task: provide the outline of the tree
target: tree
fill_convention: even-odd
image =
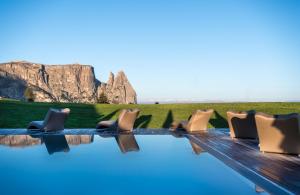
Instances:
[[[109,103],[108,100],[107,96],[102,92],[99,97],[98,96],[97,102],[103,104],[108,104]]]
[[[29,87],[27,87],[24,92],[24,95],[27,101],[30,102],[34,102],[35,98],[35,96],[33,92],[33,89]]]

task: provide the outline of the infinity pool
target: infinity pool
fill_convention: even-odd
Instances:
[[[101,194],[176,194],[257,194],[262,189],[239,174],[186,138],[177,138],[170,135],[123,135],[102,137],[98,135],[54,135],[40,136],[20,135],[10,136],[0,136],[0,176],[1,194]]]

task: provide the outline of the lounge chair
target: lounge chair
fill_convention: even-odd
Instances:
[[[29,130],[51,131],[56,131],[65,129],[64,128],[64,124],[70,112],[70,109],[67,108],[63,109],[54,109],[50,108],[44,120],[42,121],[34,121],[30,122],[27,128]]]
[[[203,131],[207,130],[208,123],[210,118],[214,111],[213,109],[210,109],[206,110],[196,110],[192,115],[188,121],[182,121],[179,123],[174,123],[171,125],[171,129],[183,129],[189,132],[196,132]]]
[[[299,114],[295,113],[284,115],[269,115],[262,113],[257,113],[255,116],[256,123],[258,132],[259,142],[260,151],[265,152],[283,153],[292,154],[300,154],[300,137],[299,118]]]
[[[257,139],[257,129],[254,116],[255,116],[255,111],[240,112],[228,111],[227,113],[228,123],[230,131],[230,136],[233,138],[244,138]]]
[[[96,128],[97,130],[110,129],[114,129],[122,131],[132,131],[135,121],[138,116],[140,111],[137,109],[132,109],[134,110],[128,109],[123,109],[120,114],[117,120],[101,121],[97,124]]]

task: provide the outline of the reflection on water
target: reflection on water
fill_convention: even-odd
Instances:
[[[20,135],[0,137],[0,167],[1,175],[0,179],[1,189],[1,194],[41,194],[79,194],[184,194],[256,194],[265,192],[253,183],[243,177],[207,152],[203,153],[202,149],[195,143],[182,136],[175,137],[168,135],[142,135],[136,136],[132,134],[120,134],[108,136],[74,135],[46,135],[38,137]],[[43,185],[36,185],[37,177],[43,177]],[[23,147],[23,149],[16,149],[12,147]],[[91,188],[91,186],[99,186],[101,183],[101,187]],[[55,188],[52,184],[55,179]]]
[[[179,138],[183,138],[188,139],[194,153],[194,154],[198,155],[204,152],[207,152],[202,148],[198,145],[198,144],[191,140],[183,134],[180,132],[174,131],[170,134],[174,137]]]
[[[69,146],[66,139],[64,135],[48,135],[46,136],[42,136],[41,139],[42,141],[45,145],[49,154],[52,154],[56,152],[69,152],[70,150]]]
[[[0,136],[0,144],[2,145],[6,145],[10,147],[24,147],[41,144],[41,139],[37,138],[34,138],[29,135],[8,135],[4,136]]]
[[[109,135],[104,135],[106,136],[100,135],[100,136],[105,138],[109,138],[114,137],[119,147],[121,152],[124,153],[135,151],[140,151],[139,146],[137,142],[133,133],[128,133],[126,134],[120,134],[111,136]]]
[[[265,193],[265,190],[261,187],[257,185],[255,185],[255,190],[258,194]]]
[[[134,151],[139,151],[139,147],[136,140],[134,135],[132,134],[128,134],[124,135],[119,135],[115,136],[115,138],[122,153],[124,153]]]
[[[194,142],[190,140],[189,141],[195,154],[199,155],[200,154],[204,152],[206,151],[199,146],[199,145]]]
[[[5,136],[0,136],[0,143],[1,145],[5,145],[11,147],[18,147],[22,148],[31,146],[44,144],[49,154],[52,154],[56,152],[69,152],[70,150],[69,145],[73,145],[88,144],[93,142],[93,135],[40,135],[36,136],[32,135],[7,135]]]
[[[56,152],[70,152],[69,144],[72,145],[88,144],[93,142],[94,135],[40,135],[36,136],[32,135],[10,135],[6,136],[0,136],[0,145],[6,145],[10,147],[25,147],[44,144],[46,147],[49,154],[52,154]],[[135,151],[139,151],[139,146],[132,132],[127,134],[112,135],[100,136],[106,138],[110,138],[114,137],[119,148],[122,153],[125,153]]]
[[[46,147],[49,154],[52,154],[56,152],[69,152],[70,150],[69,145],[73,145],[88,144],[92,143],[95,135],[36,135],[38,136],[32,135],[8,135],[4,136],[0,136],[0,145],[6,145],[10,147],[20,147],[22,148],[35,145],[39,145],[44,144]],[[136,152],[140,150],[139,146],[137,142],[133,133],[125,133],[127,134],[107,135],[109,134],[102,135],[98,135],[104,138],[115,138],[117,144],[121,152],[124,153],[136,151]],[[188,140],[191,146],[194,153],[198,155],[205,152],[199,145],[195,143],[191,140]],[[177,138],[189,139],[184,136],[174,133],[173,136]]]

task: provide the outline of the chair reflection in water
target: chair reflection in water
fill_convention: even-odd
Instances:
[[[47,150],[50,155],[57,152],[69,152],[70,150],[69,144],[70,145],[74,145],[89,144],[93,142],[94,136],[95,135],[64,135],[52,134],[49,134],[45,135],[30,135],[30,137],[34,138],[36,141],[36,139],[40,139],[39,145],[40,144],[45,144]]]
[[[203,149],[197,144],[191,140],[189,138],[189,141],[195,154],[198,155],[202,153],[207,152]]]
[[[104,138],[109,138],[114,137],[117,143],[119,148],[122,153],[132,152],[134,151],[138,152],[140,149],[138,144],[133,133],[129,132],[131,133],[125,133],[127,134],[120,133],[113,135],[98,135]]]
[[[134,135],[132,133],[130,134],[120,134],[115,136],[115,138],[122,153],[125,153],[135,151],[139,151],[139,147],[136,140]]]
[[[42,143],[44,143],[46,147],[49,154],[52,154],[56,152],[69,152],[70,150],[68,143],[66,139],[65,135],[45,135],[41,137]]]
[[[173,137],[178,138],[186,138],[188,139],[193,151],[196,155],[200,155],[202,153],[207,152],[202,148],[198,145],[198,144],[191,140],[191,139],[181,132],[172,131],[171,134]]]

